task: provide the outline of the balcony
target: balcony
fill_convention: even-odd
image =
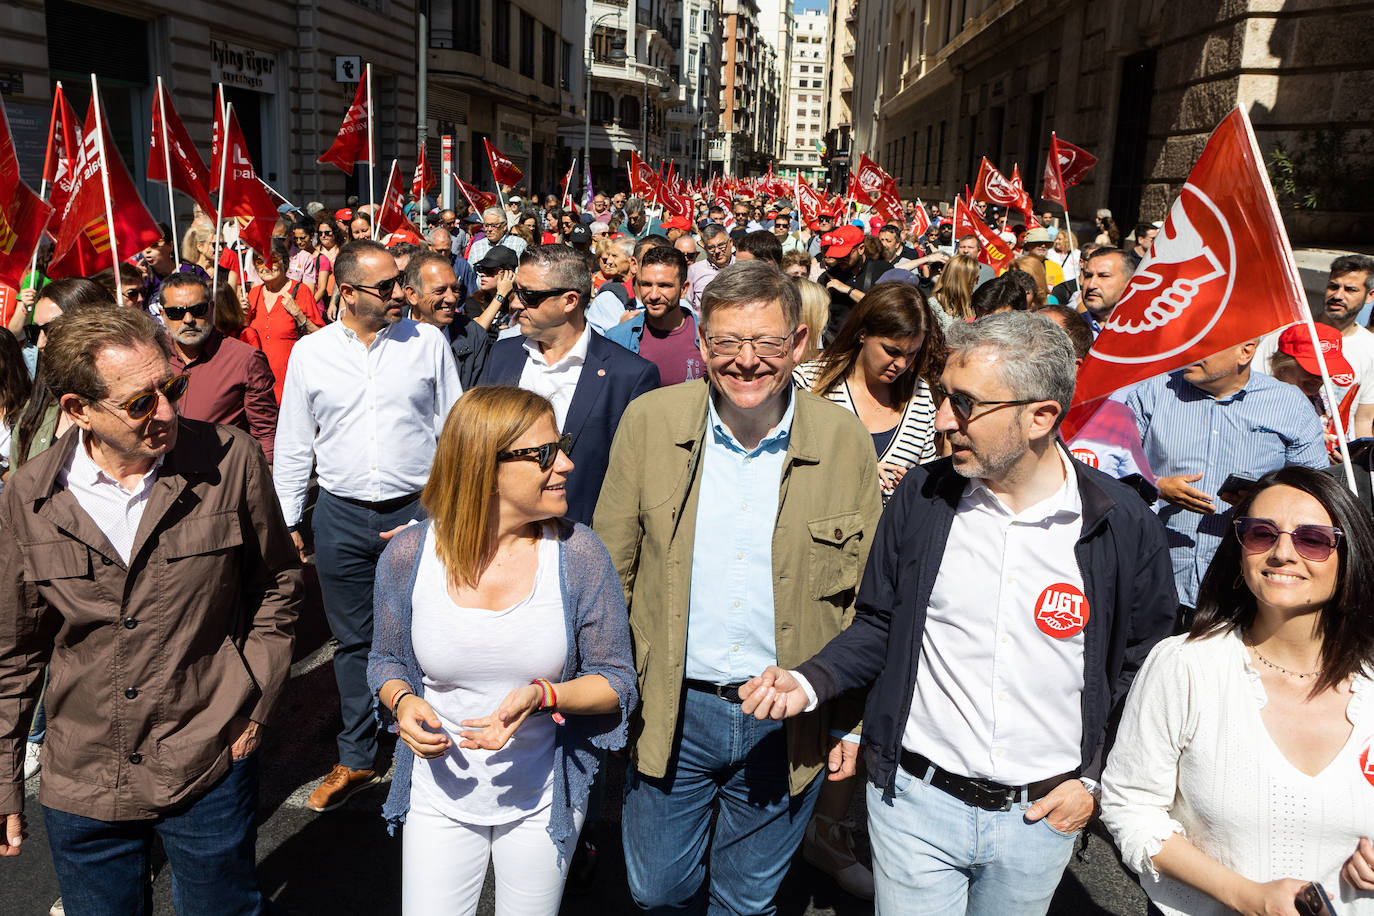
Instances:
[[[853,43],[849,43],[844,48],[842,54],[843,58],[847,61],[852,61],[855,55],[855,47]]]

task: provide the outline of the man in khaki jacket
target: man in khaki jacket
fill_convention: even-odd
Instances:
[[[774,896],[811,815],[827,759],[836,778],[852,771],[859,744],[834,737],[857,730],[858,704],[836,704],[786,724],[758,722],[740,712],[737,686],[768,665],[807,658],[851,622],[854,598],[881,506],[872,438],[852,413],[808,393],[792,391],[790,376],[808,341],[796,287],[772,264],[753,260],[724,268],[702,296],[700,348],[709,377],[642,395],[627,408],[615,439],[594,522],[622,577],[630,618],[643,705],[633,727],[633,766],[628,774],[622,826],[629,881],[635,901],[646,910],[680,911],[698,894],[709,864],[711,909],[743,914],[771,913]]]
[[[174,408],[188,382],[169,367],[166,333],[138,309],[72,309],[49,327],[43,366],[73,426],[55,445],[17,470],[0,497],[0,777],[0,856],[19,855],[23,834],[22,751],[45,663],[50,665],[40,804],[67,913],[149,913],[148,856],[156,833],[173,868],[173,903],[179,914],[260,913],[264,907],[254,868],[259,730],[269,719],[289,673],[295,622],[303,592],[299,565],[258,442],[239,429],[182,419]]]

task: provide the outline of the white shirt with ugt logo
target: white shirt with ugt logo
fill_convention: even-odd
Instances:
[[[1091,616],[1074,550],[1082,529],[1082,503],[1071,459],[1061,448],[1065,482],[1049,499],[1014,514],[979,480],[970,480],[959,503],[928,607],[912,705],[903,736],[903,747],[956,774],[1014,785],[1026,784],[1077,769],[1081,763],[1081,699],[1084,683],[1084,628]]]

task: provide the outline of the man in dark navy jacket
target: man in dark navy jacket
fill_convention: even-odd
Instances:
[[[851,626],[795,671],[770,668],[740,691],[746,712],[781,719],[870,684],[862,729],[870,784],[868,801],[878,913],[1045,913],[1079,832],[1093,816],[1108,726],[1151,647],[1171,629],[1177,600],[1163,527],[1133,490],[1071,458],[1055,435],[1074,390],[1074,352],[1067,336],[1044,316],[1012,311],[954,327],[941,387],[949,394],[935,420],[953,450],[950,458],[909,470],[879,522]]]
[[[568,454],[576,465],[567,482],[568,518],[590,525],[609,459],[609,453],[623,410],[635,397],[659,387],[660,377],[656,365],[609,341],[587,325],[584,312],[591,295],[591,278],[584,259],[576,250],[564,245],[532,246],[522,254],[516,274],[511,311],[524,337],[500,340],[492,347],[480,384],[518,386],[547,397],[553,403],[558,427],[572,440]]]

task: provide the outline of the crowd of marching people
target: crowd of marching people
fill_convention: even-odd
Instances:
[[[264,912],[253,856],[262,730],[292,728],[281,705],[306,588],[303,565],[313,564],[332,638],[340,720],[336,761],[306,802],[320,813],[389,778],[383,816],[401,844],[403,913],[474,913],[491,862],[498,915],[556,914],[567,884],[601,880],[588,836],[598,829],[607,766],[625,767],[621,829],[630,895],[644,911],[768,914],[795,852],[882,914],[1044,913],[1088,825],[1098,818],[1159,914],[1374,914],[1374,512],[1369,445],[1374,434],[1374,258],[1335,258],[1314,329],[1300,323],[1116,391],[1087,422],[1065,426],[1079,370],[1155,247],[1161,224],[1117,225],[1105,210],[1083,234],[1052,214],[982,213],[1012,257],[994,270],[978,235],[957,235],[950,207],[907,201],[900,221],[843,206],[806,214],[780,193],[697,200],[692,221],[625,194],[596,194],[585,211],[511,188],[487,209],[412,204],[403,230],[381,233],[371,205],[284,207],[267,251],[255,251],[202,216],[103,274],[45,281],[42,256],[0,341],[0,856],[20,854],[29,818],[42,817],[67,914],[150,913],[149,852],[156,837],[166,851],[178,914]],[[851,811],[862,802],[872,858],[856,856]],[[25,811],[25,780],[38,776],[38,810]]]

